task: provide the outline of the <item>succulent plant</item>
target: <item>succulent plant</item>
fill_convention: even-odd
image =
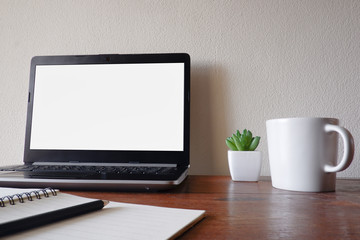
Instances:
[[[254,137],[252,136],[252,132],[245,129],[244,129],[242,135],[238,129],[236,133],[237,134],[233,134],[232,137],[228,137],[226,140],[226,144],[231,150],[236,151],[254,151],[257,147],[258,146],[260,141],[260,137],[258,136]]]

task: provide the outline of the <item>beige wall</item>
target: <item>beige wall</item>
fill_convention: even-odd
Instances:
[[[27,94],[30,58],[35,55],[121,53],[186,52],[192,56],[191,87],[191,174],[229,175],[227,163],[225,140],[234,130],[248,128],[263,138],[259,149],[265,154],[262,175],[269,175],[265,121],[271,118],[305,116],[327,116],[340,118],[343,125],[353,132],[356,145],[360,139],[359,108],[360,92],[360,1],[343,0],[333,1],[326,0],[298,1],[253,0],[213,1],[208,0],[146,1],[126,0],[112,1],[86,0],[36,1],[0,0],[0,164],[10,164],[21,163],[23,154]],[[338,177],[360,177],[359,154],[357,150],[353,165]]]

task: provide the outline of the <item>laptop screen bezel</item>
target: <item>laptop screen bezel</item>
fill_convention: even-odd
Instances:
[[[185,53],[167,53],[163,54],[113,54],[91,55],[63,56],[36,56],[32,58],[31,62],[29,92],[27,115],[25,143],[24,160],[25,163],[43,162],[57,162],[86,163],[90,162],[99,163],[158,163],[175,164],[185,166],[189,166],[190,129],[190,56]],[[183,151],[138,151],[116,150],[46,150],[30,149],[32,118],[35,82],[36,66],[41,65],[63,65],[86,64],[128,64],[139,63],[184,63],[184,95],[183,144]]]

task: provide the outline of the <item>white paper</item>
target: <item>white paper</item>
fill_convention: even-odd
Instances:
[[[73,239],[104,239],[108,240],[115,239],[169,239],[201,219],[206,211],[200,210],[194,210],[171,208],[160,207],[144,205],[110,202],[104,209],[41,227],[6,237],[5,239],[33,239],[39,240],[64,239],[68,240]],[[49,209],[85,201],[90,201],[93,199],[84,198],[62,193],[59,196],[39,200],[33,206],[33,202],[29,203],[20,204],[3,208],[0,208],[0,214],[1,218],[9,218],[13,214],[23,214],[28,211],[31,212],[35,209],[49,210]],[[17,210],[16,206],[21,206]]]

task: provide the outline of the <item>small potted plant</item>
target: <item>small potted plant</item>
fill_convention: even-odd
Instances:
[[[230,137],[226,139],[226,145],[231,149],[228,152],[228,160],[230,172],[233,181],[258,181],[260,175],[262,155],[260,151],[255,151],[260,141],[260,136],[253,137],[251,131],[244,129],[241,135],[239,130],[234,134]]]

